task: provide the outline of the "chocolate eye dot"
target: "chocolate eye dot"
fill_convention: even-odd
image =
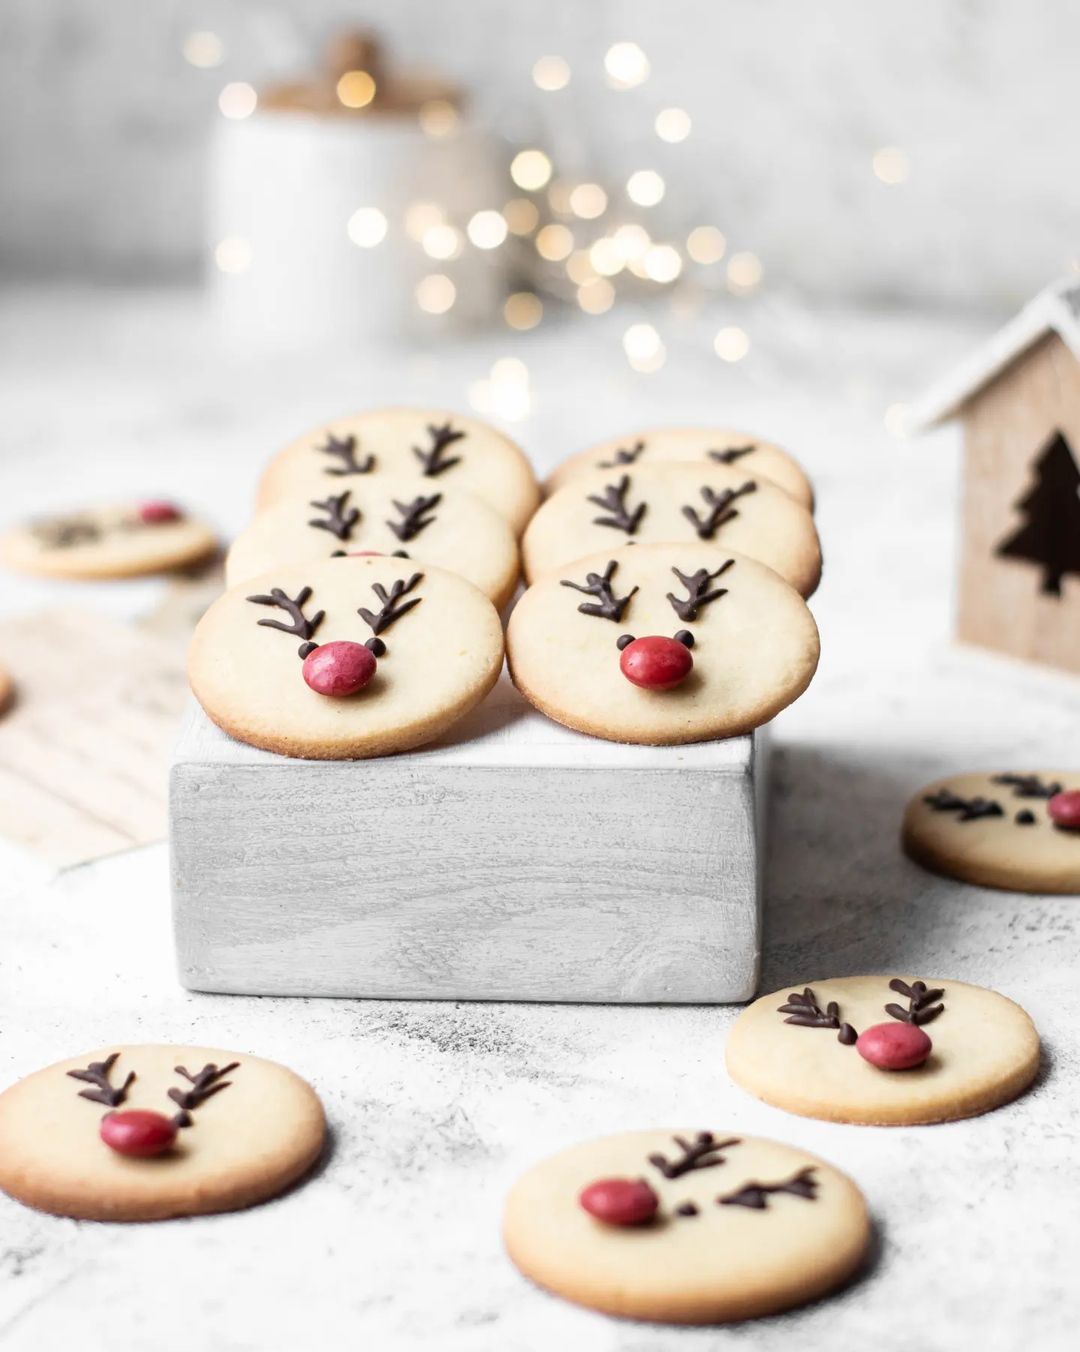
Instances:
[[[677,632],[674,636],[675,640],[681,643],[688,648],[693,648],[695,641],[694,635],[689,631],[684,629]]]
[[[376,658],[381,657],[386,654],[386,645],[379,637],[373,637],[365,642],[365,646]]]
[[[336,550],[331,553],[330,558],[346,557],[346,551],[342,550]]]
[[[627,647],[630,643],[634,642],[634,636],[630,634],[624,634],[619,637],[616,644],[617,648],[621,651]]]
[[[298,656],[302,659],[304,659],[319,646],[317,643],[308,641],[301,644],[298,650]]]

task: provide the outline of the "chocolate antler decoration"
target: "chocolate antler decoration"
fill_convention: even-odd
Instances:
[[[629,475],[623,475],[615,485],[608,485],[604,488],[603,495],[587,495],[587,500],[611,515],[593,518],[593,523],[621,530],[628,535],[634,535],[648,506],[644,501],[632,510],[626,505],[626,498],[630,485]]]
[[[358,608],[358,613],[370,627],[376,636],[419,603],[424,598],[416,597],[399,605],[398,601],[415,587],[422,579],[423,573],[415,573],[406,581],[399,579],[394,582],[389,593],[380,583],[372,583],[372,589],[382,603],[382,608],[377,614],[365,608]]]
[[[708,458],[723,464],[733,464],[738,459],[753,452],[756,448],[756,444],[749,444],[745,446],[722,449],[714,449],[707,451]]]
[[[168,1097],[177,1104],[180,1110],[173,1119],[178,1127],[187,1127],[192,1123],[190,1112],[200,1106],[215,1094],[228,1087],[231,1082],[224,1081],[224,1077],[239,1067],[240,1062],[233,1062],[220,1068],[210,1062],[193,1077],[184,1066],[177,1066],[173,1069],[193,1086],[188,1091],[173,1087],[168,1090]]]
[[[898,1004],[892,1003],[885,1005],[885,1010],[892,1018],[918,1026],[931,1022],[944,1011],[945,1006],[934,1002],[940,1001],[945,993],[943,988],[929,989],[923,981],[915,981],[909,986],[899,978],[889,981],[889,988],[908,999],[909,1004],[906,1010]]]
[[[453,467],[460,462],[461,457],[445,458],[444,453],[447,447],[464,438],[466,433],[462,431],[452,430],[449,420],[444,426],[428,425],[428,431],[433,442],[427,452],[415,446],[411,448],[423,466],[423,476],[434,477]]]
[[[250,602],[262,605],[277,607],[287,612],[292,618],[292,624],[265,618],[258,620],[259,625],[276,629],[304,640],[297,652],[303,659],[316,645],[310,641],[324,617],[325,611],[319,610],[310,619],[305,617],[302,609],[312,594],[311,587],[303,587],[295,599],[291,599],[279,588],[272,588],[269,595],[255,595],[245,598]]]
[[[807,1166],[795,1173],[790,1179],[774,1184],[764,1184],[754,1181],[748,1183],[735,1192],[717,1198],[718,1205],[736,1205],[759,1210],[767,1209],[769,1194],[786,1193],[809,1200],[815,1200],[818,1186],[817,1180],[813,1177],[816,1166]]]
[[[433,510],[441,500],[441,494],[436,493],[427,497],[418,496],[410,503],[406,504],[393,499],[393,505],[403,519],[399,522],[387,521],[385,523],[400,541],[405,542],[411,540],[435,520],[434,514],[425,518],[424,514]]]
[[[729,559],[711,574],[707,569],[700,569],[691,575],[684,574],[673,566],[672,571],[688,592],[687,598],[679,599],[669,592],[666,597],[679,617],[685,621],[695,620],[701,607],[727,594],[727,588],[718,588],[708,592],[709,584],[719,577],[734,565],[735,559]]]
[[[1047,784],[1034,774],[1003,774],[992,777],[992,782],[1013,787],[1015,797],[1026,798],[1041,798],[1048,799],[1063,791],[1063,785],[1056,781]]]
[[[710,541],[715,535],[719,528],[738,515],[738,511],[729,504],[742,495],[756,491],[756,482],[751,480],[738,489],[725,489],[717,494],[711,487],[703,486],[700,490],[701,495],[706,504],[711,510],[707,516],[701,516],[691,505],[684,505],[681,510],[683,515],[692,523],[699,538]]]
[[[129,1072],[121,1086],[110,1085],[109,1076],[112,1068],[119,1057],[119,1053],[112,1053],[103,1061],[90,1063],[86,1069],[67,1071],[67,1075],[78,1080],[94,1085],[95,1089],[79,1091],[79,1096],[111,1108],[115,1108],[124,1102],[129,1088],[136,1078],[135,1072]]]
[[[611,559],[602,575],[594,572],[587,572],[585,585],[562,579],[560,584],[599,598],[597,603],[580,603],[577,608],[583,614],[599,617],[619,622],[629,601],[639,589],[636,585],[626,596],[620,598],[615,596],[611,584],[611,580],[617,567],[617,562]]]
[[[337,477],[369,473],[374,467],[374,456],[368,455],[363,462],[357,462],[356,455],[357,439],[354,434],[339,440],[331,431],[325,446],[315,448],[320,453],[335,457],[341,462],[339,468],[324,467],[324,473]]]
[[[806,1027],[838,1029],[838,1041],[845,1045],[852,1045],[857,1039],[856,1030],[849,1024],[840,1020],[838,1003],[831,1002],[822,1010],[811,988],[807,987],[801,994],[794,992],[789,994],[786,1003],[778,1008],[778,1012],[790,1015],[784,1021],[789,1024]]]
[[[339,495],[331,495],[324,501],[311,501],[309,505],[328,514],[324,519],[312,519],[307,523],[312,527],[327,530],[343,541],[350,539],[353,528],[360,518],[360,513],[357,508],[347,506],[351,491],[347,490]]]
[[[608,469],[635,462],[645,449],[645,444],[644,440],[638,440],[631,448],[618,448],[611,461],[599,462],[596,467]]]
[[[935,811],[958,812],[958,821],[965,822],[986,817],[1004,816],[1004,811],[997,801],[978,796],[966,800],[945,787],[933,794],[925,796],[923,801]]]
[[[725,1164],[720,1152],[741,1142],[739,1138],[731,1138],[717,1142],[711,1132],[698,1132],[692,1142],[676,1135],[673,1139],[683,1152],[680,1158],[670,1161],[661,1153],[649,1154],[648,1161],[667,1179],[673,1179],[691,1171]]]
[[[65,548],[98,539],[102,533],[97,524],[90,519],[76,516],[70,516],[45,520],[33,523],[30,528],[33,535],[47,548]]]

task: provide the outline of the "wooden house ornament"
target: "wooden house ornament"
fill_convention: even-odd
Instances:
[[[1080,281],[1073,279],[1052,284],[913,410],[912,429],[922,431],[954,419],[962,421],[965,449],[957,636],[963,641],[1025,659],[1080,673]]]

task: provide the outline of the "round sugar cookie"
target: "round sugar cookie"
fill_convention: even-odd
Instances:
[[[758,1098],[792,1113],[832,1121],[881,1126],[931,1124],[976,1116],[1013,1100],[1029,1086],[1039,1070],[1039,1037],[1029,1017],[1018,1005],[996,992],[954,980],[880,976],[837,977],[775,992],[752,1003],[737,1019],[727,1040],[726,1065],[731,1078]],[[888,1050],[920,1039],[931,1044],[909,1068],[889,1068]]]
[[[230,586],[284,564],[362,551],[392,554],[441,567],[463,577],[477,587],[500,609],[511,597],[518,581],[519,563],[516,538],[507,520],[482,500],[461,489],[441,488],[418,476],[405,478],[387,475],[355,477],[348,486],[311,502],[291,498],[263,511],[232,544],[226,558],[226,582]]]
[[[667,426],[654,428],[597,443],[568,458],[553,471],[546,481],[545,490],[549,495],[583,473],[672,462],[702,462],[733,466],[749,475],[766,479],[782,488],[811,511],[814,503],[812,487],[805,473],[790,454],[777,445],[744,432],[726,428]]]
[[[543,504],[529,523],[522,541],[523,567],[528,582],[574,559],[619,546],[691,541],[740,552],[769,566],[805,596],[812,595],[821,575],[821,553],[814,521],[809,512],[782,489],[735,466],[672,463],[584,474],[567,483]]]
[[[231,589],[210,606],[195,630],[189,655],[189,675],[193,692],[210,718],[234,738],[284,755],[322,759],[354,759],[403,751],[432,740],[478,703],[497,680],[504,652],[500,617],[491,602],[469,582],[440,568],[390,556],[343,557],[287,565]]]
[[[101,506],[40,518],[0,536],[0,563],[22,572],[75,580],[111,579],[148,574],[185,568],[209,558],[217,549],[217,538],[208,525],[190,517],[177,505],[160,499]]]
[[[925,787],[908,803],[903,820],[902,845],[909,858],[932,871],[982,886],[1032,893],[1080,894],[1080,771],[1003,771],[949,776]],[[1055,821],[1066,794],[1076,794],[1076,822],[1071,828]]]
[[[260,510],[286,498],[321,499],[340,492],[367,475],[423,476],[429,482],[430,490],[460,488],[475,494],[504,516],[518,536],[539,502],[539,489],[530,464],[519,447],[499,431],[479,420],[444,410],[391,408],[350,415],[319,426],[294,440],[270,462],[259,485],[257,503]]]
[[[324,1110],[310,1085],[290,1070],[259,1057],[202,1047],[155,1045],[112,1046],[65,1060],[28,1076],[0,1094],[0,1189],[24,1204],[62,1216],[101,1221],[142,1221],[233,1210],[259,1203],[285,1190],[311,1167],[322,1150],[325,1133]]]
[[[743,734],[771,719],[806,689],[816,668],[820,648],[815,622],[801,596],[775,573],[754,560],[703,544],[629,546],[579,559],[541,577],[518,601],[511,615],[506,643],[512,678],[525,697],[545,714],[568,727],[610,740],[647,744],[685,743]],[[638,650],[646,663],[659,657],[662,676],[674,662],[678,683],[666,688],[638,685],[643,673],[633,668]]]
[[[628,1132],[582,1143],[540,1162],[519,1178],[508,1196],[504,1216],[504,1241],[510,1258],[527,1278],[566,1300],[612,1315],[680,1324],[716,1323],[768,1315],[814,1299],[847,1282],[863,1261],[871,1231],[864,1199],[851,1179],[817,1157],[795,1147],[725,1131],[655,1129]]]

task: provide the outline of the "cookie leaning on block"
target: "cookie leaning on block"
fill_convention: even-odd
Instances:
[[[421,476],[429,482],[431,492],[444,488],[462,488],[476,495],[505,517],[518,536],[539,502],[539,489],[530,464],[519,447],[500,432],[482,421],[444,410],[395,408],[369,411],[332,420],[296,438],[271,461],[259,485],[256,504],[260,510],[288,498],[308,501],[339,493],[367,475]]]
[[[0,1094],[0,1189],[24,1204],[59,1215],[88,1220],[139,1221],[226,1211],[254,1205],[283,1191],[310,1169],[322,1150],[325,1134],[324,1110],[311,1087],[291,1070],[261,1058],[209,1048],[160,1045],[127,1045],[90,1052],[35,1072]]]
[[[743,432],[725,428],[676,426],[651,428],[638,433],[597,443],[575,454],[556,467],[546,481],[545,491],[549,495],[580,475],[596,471],[674,462],[702,462],[736,467],[750,475],[772,481],[809,509],[813,509],[813,491],[807,476],[793,457],[776,444]]]
[[[648,1130],[623,1133],[579,1144],[540,1162],[519,1178],[507,1198],[503,1225],[504,1243],[513,1262],[531,1281],[568,1300],[611,1315],[674,1323],[705,1324],[768,1315],[814,1299],[843,1284],[858,1270],[869,1244],[870,1228],[864,1199],[852,1180],[819,1158],[792,1146],[724,1131]]]
[[[579,731],[610,740],[655,745],[695,742],[745,733],[769,720],[806,690],[816,668],[820,648],[815,622],[801,596],[772,570],[750,558],[703,544],[633,545],[579,559],[539,578],[517,602],[510,618],[506,641],[512,678],[525,697],[549,717]]]
[[[438,568],[390,556],[345,556],[285,566],[231,589],[211,605],[198,624],[190,648],[188,669],[193,692],[210,718],[236,739],[285,755],[321,759],[355,759],[407,750],[434,739],[476,705],[497,680],[504,654],[500,617],[489,599],[462,578]]]
[[[727,1041],[726,1062],[730,1077],[760,1099],[793,1113],[825,1120],[870,1125],[921,1125],[956,1120],[984,1113],[1018,1097],[1034,1080],[1040,1064],[1040,1041],[1030,1018],[1016,1003],[993,991],[954,980],[880,975],[816,980],[797,989],[787,988],[756,1000],[736,1019]]]
[[[438,487],[422,477],[382,476],[355,477],[348,486],[317,500],[289,499],[265,510],[235,539],[226,556],[226,582],[231,586],[283,564],[367,551],[402,557],[444,568],[475,584],[500,609],[510,599],[518,582],[519,562],[517,542],[508,521],[485,502],[460,488]]]
[[[205,524],[186,515],[177,505],[163,500],[148,500],[136,503],[98,506],[42,518],[0,536],[0,563],[22,572],[75,580],[114,579],[179,569],[207,560],[217,550],[216,534]]]
[[[544,503],[528,525],[522,543],[524,573],[528,582],[573,560],[603,549],[623,546],[690,541],[736,550],[769,565],[804,596],[812,595],[821,575],[821,553],[813,518],[807,510],[781,489],[734,466],[672,463],[595,472],[572,479]]]
[[[1008,772],[954,775],[926,786],[908,804],[903,820],[902,846],[911,859],[934,872],[983,886],[1033,893],[1080,894],[1080,773],[1060,771]]]

